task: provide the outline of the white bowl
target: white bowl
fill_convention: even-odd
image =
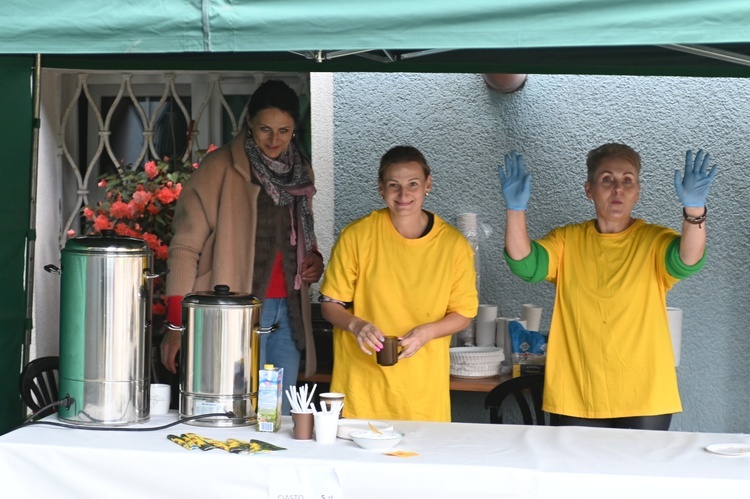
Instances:
[[[349,433],[351,438],[356,444],[365,449],[372,450],[382,450],[391,448],[397,445],[405,435],[403,433],[396,431],[384,431],[380,434],[374,432],[370,430],[358,430]]]
[[[343,418],[339,420],[339,424],[337,433],[337,437],[343,439],[351,440],[350,433],[356,431],[369,429],[369,424],[371,424],[381,431],[392,431],[393,427],[391,424],[383,422],[371,420],[363,420]]]

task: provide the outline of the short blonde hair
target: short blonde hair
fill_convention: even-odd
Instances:
[[[638,174],[640,174],[641,168],[641,157],[634,149],[627,145],[619,143],[606,143],[590,151],[587,156],[587,174],[588,182],[594,182],[594,175],[598,167],[605,159],[612,158],[618,158],[626,160],[635,166]]]

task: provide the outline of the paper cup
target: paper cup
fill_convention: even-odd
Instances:
[[[542,307],[537,305],[531,304],[523,304],[521,312],[521,320],[526,320],[526,329],[529,331],[539,331],[542,311]]]
[[[314,414],[311,412],[298,412],[292,411],[290,412],[293,423],[293,428],[292,432],[294,440],[312,440],[313,434]]]
[[[335,443],[337,437],[338,423],[339,421],[338,414],[332,413],[318,412],[314,414],[314,419],[315,441],[322,444],[330,444]]]
[[[343,411],[343,407],[345,396],[346,395],[342,393],[330,392],[322,393],[319,396],[320,401],[325,403],[327,410],[330,411],[334,401],[340,401],[342,404],[342,413]]]
[[[167,384],[151,384],[150,389],[150,415],[163,415],[169,412],[171,397],[171,387]]]
[[[496,339],[497,311],[497,305],[480,304],[476,318],[476,329],[475,336],[476,346],[481,347],[494,347]]]

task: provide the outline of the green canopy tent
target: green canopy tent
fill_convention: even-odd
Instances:
[[[78,0],[5,0],[0,31],[0,97],[2,113],[0,138],[6,158],[0,165],[4,181],[0,186],[5,231],[0,247],[0,367],[0,434],[20,423],[23,412],[16,388],[25,336],[30,330],[30,263],[33,258],[35,187],[35,107],[33,78],[39,68],[122,69],[204,69],[208,70],[434,72],[664,75],[745,77],[750,75],[750,3],[745,0],[632,0],[621,2],[603,0],[467,0],[462,2],[315,0],[137,0],[113,3]]]

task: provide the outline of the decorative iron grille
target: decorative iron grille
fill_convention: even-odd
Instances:
[[[305,74],[245,72],[215,73],[197,71],[173,73],[143,72],[116,73],[104,72],[79,73],[68,75],[71,89],[67,105],[63,101],[59,137],[64,174],[72,177],[63,193],[69,212],[62,215],[66,217],[59,243],[64,245],[68,231],[77,225],[82,208],[95,202],[97,179],[104,168],[111,163],[121,175],[126,168],[136,168],[147,160],[161,157],[157,142],[159,119],[168,105],[187,125],[184,149],[178,155],[183,162],[191,158],[199,147],[199,138],[204,136],[203,149],[211,143],[219,145],[238,132],[245,120],[245,104],[252,92],[266,79],[282,79],[298,92],[302,102],[309,103],[309,76]],[[140,145],[134,160],[126,164],[113,146],[112,137],[118,135],[116,115],[124,103],[133,110],[140,127]],[[155,93],[159,95],[156,106],[145,106],[143,102],[152,101]],[[105,96],[109,105],[103,105]],[[238,97],[243,98],[238,106]]]

